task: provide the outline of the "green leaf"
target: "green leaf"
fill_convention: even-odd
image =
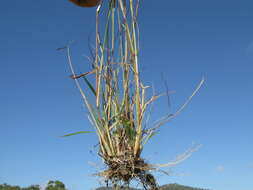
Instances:
[[[60,137],[66,137],[75,135],[79,134],[83,134],[92,133],[92,131],[78,131],[80,132],[71,133]]]
[[[130,125],[132,124],[131,121],[127,120],[123,121],[122,123],[125,129],[127,135],[129,139],[130,141],[131,139],[131,141],[135,139],[136,133],[135,129]]]
[[[83,78],[86,83],[95,96],[96,96],[96,92],[94,88],[87,78],[84,76],[83,77]]]

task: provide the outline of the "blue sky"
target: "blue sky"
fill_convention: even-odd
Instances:
[[[141,5],[139,21],[141,33],[141,53],[140,58],[143,83],[154,85],[157,92],[165,91],[161,74],[166,79],[169,89],[177,92],[171,96],[171,107],[168,108],[166,98],[159,100],[153,111],[152,118],[156,119],[171,111],[175,111],[192,92],[202,77],[206,79],[205,84],[182,114],[160,129],[160,133],[147,146],[142,156],[151,163],[166,163],[190,147],[193,142],[204,145],[181,165],[164,170],[171,171],[171,177],[157,173],[159,184],[175,183],[218,190],[253,190],[253,137],[253,123],[252,119],[253,95],[253,24],[253,2],[245,0],[240,1],[216,0],[211,1],[195,0],[168,0],[159,1],[145,0]],[[98,179],[91,176],[104,166],[96,154],[96,149],[93,148],[97,141],[95,134],[77,136],[62,139],[58,137],[69,132],[92,129],[87,119],[85,110],[82,106],[82,101],[74,84],[69,78],[70,72],[67,66],[65,53],[55,51],[73,39],[77,42],[72,46],[74,64],[81,71],[87,71],[91,67],[83,55],[89,55],[88,43],[94,43],[94,18],[95,8],[83,9],[61,0],[27,1],[14,0],[1,2],[0,11],[0,62],[0,84],[0,135],[0,184],[5,182],[14,185],[27,186],[31,184],[44,184],[51,179],[62,180],[70,190],[92,189],[99,186]],[[94,162],[95,166],[88,163]]]

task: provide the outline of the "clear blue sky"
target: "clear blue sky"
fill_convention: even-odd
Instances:
[[[141,70],[145,84],[154,84],[156,92],[166,91],[161,78],[162,72],[168,84],[169,89],[177,92],[171,96],[171,108],[168,108],[166,98],[159,100],[153,112],[154,119],[176,109],[190,95],[203,75],[206,79],[205,84],[184,112],[174,120],[161,128],[160,132],[147,147],[142,155],[152,163],[165,163],[190,147],[192,142],[203,144],[202,148],[182,164],[170,169],[172,176],[157,175],[160,184],[177,183],[216,190],[253,190],[253,137],[253,122],[252,118],[253,98],[253,2],[249,0],[208,0],[143,0],[139,19],[141,31]],[[51,179],[62,180],[70,190],[85,190],[99,186],[92,174],[97,172],[103,165],[93,149],[97,141],[95,134],[75,136],[63,139],[58,137],[69,132],[92,129],[86,117],[80,96],[71,79],[69,79],[70,72],[67,66],[65,53],[55,51],[71,40],[77,41],[73,46],[74,62],[80,71],[87,71],[90,65],[83,55],[89,55],[88,42],[94,42],[94,17],[95,9],[82,9],[71,4],[66,0],[8,0],[1,1],[0,10],[0,111],[0,184],[5,182],[14,185],[27,186],[31,184],[44,184]],[[92,165],[87,162],[96,162],[98,169]]]

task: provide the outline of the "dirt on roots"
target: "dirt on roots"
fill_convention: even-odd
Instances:
[[[99,176],[104,177],[106,182],[111,182],[111,183],[116,185],[121,183],[122,182],[127,185],[133,180],[138,180],[143,185],[144,189],[149,190],[158,190],[158,185],[155,179],[155,177],[149,172],[155,169],[150,165],[145,162],[142,158],[134,156],[128,155],[123,155],[125,156],[121,156],[109,158],[103,158],[105,163],[108,169],[97,174]]]

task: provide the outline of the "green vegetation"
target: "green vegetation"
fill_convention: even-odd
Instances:
[[[13,186],[6,184],[0,184],[0,190],[40,190],[40,186],[38,185],[31,185],[28,187],[22,188],[19,186]]]
[[[40,190],[42,189],[40,185],[31,185],[27,187],[21,188],[23,187],[17,186],[12,186],[5,183],[4,184],[0,184],[0,190]],[[60,181],[57,180],[55,181],[50,180],[47,184],[47,187],[46,185],[45,190],[68,190],[65,187],[64,183]]]
[[[187,186],[184,186],[176,184],[168,184],[160,187],[159,190],[206,190],[208,189],[195,188]],[[28,187],[22,188],[19,186],[13,186],[5,184],[0,184],[0,190],[39,190],[42,188],[38,185],[31,185]],[[49,181],[45,190],[67,190],[65,187],[64,183],[63,183],[60,181]],[[112,188],[110,187],[100,187],[95,190],[112,190]],[[120,190],[139,190],[141,189],[131,188],[128,189],[126,188]]]
[[[66,190],[64,183],[60,182],[62,181],[55,180],[57,181],[49,181],[46,188],[44,189],[47,190]]]

